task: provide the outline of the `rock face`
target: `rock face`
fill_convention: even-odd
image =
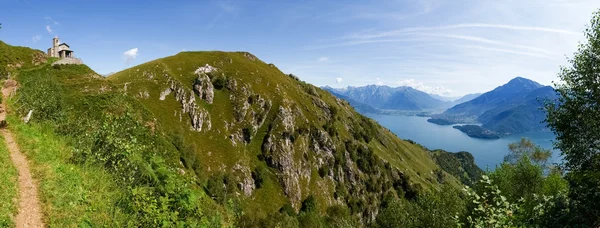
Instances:
[[[185,88],[179,81],[174,80],[169,77],[168,80],[170,84],[170,87],[162,92],[159,99],[164,100],[169,93],[173,92],[176,100],[181,103],[181,113],[186,113],[189,115],[191,123],[191,129],[195,131],[200,132],[204,129],[209,130],[213,127],[210,118],[210,114],[206,111],[197,106],[196,101],[195,103],[196,98],[193,91],[187,90]],[[164,76],[168,77],[167,75]]]
[[[256,187],[254,179],[253,180],[252,175],[248,165],[243,165],[239,163],[236,163],[233,169],[233,172],[238,174],[239,175],[235,175],[239,178],[238,183],[238,188],[243,192],[246,197],[248,197],[252,195],[252,193]]]
[[[207,102],[212,105],[214,97],[214,87],[208,74],[217,71],[218,69],[207,64],[205,66],[199,67],[194,73],[199,76],[195,81],[193,87],[195,92],[199,97]]]
[[[281,174],[280,179],[284,189],[284,192],[289,198],[293,207],[297,208],[301,202],[302,192],[300,184],[301,175],[310,178],[310,170],[307,171],[302,168],[303,167],[302,160],[294,159],[295,151],[294,144],[291,137],[294,132],[294,122],[296,118],[290,109],[285,107],[279,107],[279,112],[263,144],[263,153],[269,165],[270,166],[279,170]],[[280,132],[283,134],[278,134]]]
[[[208,103],[211,104],[213,103],[214,95],[214,88],[212,83],[209,77],[204,73],[198,73],[198,77],[195,81],[193,87],[194,91],[200,98],[204,100]]]

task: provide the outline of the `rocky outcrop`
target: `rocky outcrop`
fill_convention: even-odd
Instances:
[[[264,156],[269,166],[278,170],[280,174],[279,176],[284,192],[290,200],[293,207],[299,208],[302,198],[303,189],[301,187],[301,179],[310,182],[312,167],[307,158],[309,143],[306,139],[298,139],[293,135],[296,129],[295,124],[295,120],[304,118],[301,111],[292,109],[288,107],[280,106],[277,117],[271,125],[268,133],[263,142],[262,148]],[[295,141],[300,140],[300,142]]]
[[[214,99],[214,88],[212,83],[209,77],[204,73],[199,73],[197,78],[194,83],[193,87],[194,91],[199,97],[207,102],[207,103],[212,104]]]
[[[199,97],[207,102],[212,105],[214,97],[214,87],[211,81],[211,79],[208,75],[209,73],[216,72],[218,69],[207,64],[206,65],[198,68],[194,73],[198,76],[194,83],[193,87],[194,91]]]
[[[182,108],[180,113],[186,113],[189,115],[191,124],[191,129],[195,131],[200,132],[204,129],[209,130],[212,128],[212,122],[211,124],[210,114],[206,111],[200,108],[196,103],[196,98],[193,91],[185,89],[183,85],[179,81],[174,80],[167,76],[170,87],[161,92],[161,97],[158,99],[162,99],[172,92],[173,92],[176,100],[180,103]]]
[[[248,165],[243,165],[237,162],[233,168],[233,172],[237,174],[235,175],[238,179],[238,188],[243,192],[246,197],[248,197],[252,195],[252,193],[256,187],[254,179],[252,177],[251,171]]]
[[[324,164],[333,162],[334,155],[333,155],[336,149],[335,145],[334,145],[333,141],[325,131],[319,129],[315,129],[311,134],[311,141],[312,149],[318,157],[317,158],[317,162],[319,167],[324,165]]]
[[[164,100],[166,99],[166,95],[167,96],[172,92],[171,88],[168,88],[166,89],[160,93],[159,100]],[[125,88],[127,88],[126,86]]]

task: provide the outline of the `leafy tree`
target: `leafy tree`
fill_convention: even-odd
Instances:
[[[545,106],[548,126],[555,132],[557,139],[554,146],[563,152],[565,163],[565,168],[568,172],[567,179],[571,188],[569,195],[577,212],[573,215],[579,219],[580,226],[600,226],[600,187],[600,141],[600,26],[600,11],[595,11],[588,27],[585,31],[587,42],[580,44],[578,49],[573,58],[569,60],[570,66],[562,67],[559,74],[560,82],[555,83],[558,98],[557,102],[552,103],[548,102]]]
[[[552,155],[551,151],[543,149],[537,145],[527,138],[521,138],[521,140],[517,142],[508,145],[510,152],[506,157],[505,155],[504,161],[513,164],[518,163],[519,160],[524,156],[528,157],[533,163],[545,168],[548,160]]]
[[[562,177],[562,172],[556,167],[547,166],[548,160],[551,156],[551,152],[540,147],[527,138],[522,138],[521,140],[514,143],[509,144],[510,153],[504,157],[504,162],[492,172],[487,173],[503,193],[512,203],[522,198],[529,199],[535,195],[540,195],[544,194],[550,196],[566,191],[567,187],[565,181]]]
[[[464,214],[465,204],[460,193],[455,187],[449,186],[443,186],[441,190],[423,194],[411,201],[404,199],[385,199],[390,202],[384,202],[382,210],[376,219],[376,222],[379,227],[451,227],[455,226],[455,216]]]
[[[491,179],[487,176],[483,175],[480,181],[481,185],[483,185],[483,191],[479,193],[475,191],[467,186],[464,189],[468,197],[470,204],[470,208],[472,208],[466,216],[466,223],[459,223],[459,228],[465,225],[469,227],[515,227],[516,225],[514,214],[518,207],[517,205],[509,202],[505,196],[503,196],[497,186],[493,184]]]

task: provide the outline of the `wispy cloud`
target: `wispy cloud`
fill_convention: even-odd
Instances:
[[[329,61],[329,58],[324,56],[322,57],[320,57],[316,60],[319,62],[325,62]]]
[[[48,25],[47,24],[46,29],[48,33],[52,33],[53,31],[50,25]]]
[[[338,83],[338,84],[342,82],[343,82],[343,78],[339,77],[336,78],[336,83]]]
[[[35,35],[37,36],[33,36],[32,39],[33,43],[37,43],[41,38],[41,36],[39,35]]]
[[[544,27],[522,26],[513,25],[497,24],[475,23],[464,23],[458,24],[444,26],[432,27],[412,27],[382,32],[374,33],[369,33],[355,34],[345,37],[347,39],[370,39],[396,36],[411,32],[433,31],[442,30],[447,30],[465,28],[486,28],[497,29],[516,30],[533,31],[540,32],[555,33],[569,35],[579,35],[582,33],[561,29],[552,28]]]
[[[45,17],[45,21],[46,19],[51,24],[59,26],[63,26],[57,21],[56,21],[50,17]]]
[[[506,49],[489,47],[473,45],[464,45],[461,47],[473,49],[490,51],[508,53],[522,55],[536,57],[544,58],[549,59],[553,59],[552,57],[542,54],[535,53],[522,51]]]
[[[426,85],[422,82],[414,79],[406,79],[397,81],[398,86],[408,86],[413,88],[427,93],[440,95],[445,96],[450,95],[453,91],[444,87],[445,86],[430,86]]]
[[[416,38],[408,38],[404,39],[384,39],[362,40],[348,41],[329,44],[308,46],[304,47],[304,50],[314,50],[331,48],[338,47],[343,47],[361,45],[365,44],[382,43],[401,42],[405,42],[422,41],[422,39]]]

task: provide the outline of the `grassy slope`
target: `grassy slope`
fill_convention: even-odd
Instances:
[[[49,227],[85,227],[94,225],[117,226],[123,226],[129,219],[115,206],[119,192],[115,183],[110,174],[100,167],[92,165],[78,165],[70,162],[73,149],[65,140],[54,133],[50,125],[36,124],[26,125],[12,115],[9,119],[10,130],[15,134],[21,150],[29,158],[32,171],[39,184],[40,197],[42,202],[46,223]]]
[[[27,68],[37,66],[44,63],[47,59],[46,55],[42,52],[38,50],[34,50],[30,48],[25,47],[11,46],[1,41],[0,42],[0,77],[6,77],[10,73],[14,73],[17,69],[22,68]]]
[[[17,171],[14,166],[9,156],[9,152],[4,142],[4,138],[0,137],[0,203],[0,227],[14,227],[13,219],[16,213],[17,199]]]
[[[223,164],[232,166],[237,160],[245,158],[244,153],[211,153],[211,158],[205,153],[215,151],[260,151],[261,143],[251,143],[248,148],[236,148],[221,138],[211,138],[209,134],[203,134],[190,131],[184,116],[183,124],[173,124],[181,122],[172,113],[164,110],[180,110],[179,104],[173,98],[162,101],[158,100],[160,92],[169,87],[160,75],[166,70],[168,75],[189,86],[192,90],[191,82],[197,77],[192,73],[199,67],[207,63],[220,69],[226,75],[231,75],[241,84],[250,84],[253,90],[273,101],[273,107],[280,105],[284,97],[295,102],[304,109],[308,120],[316,124],[322,125],[325,123],[319,120],[319,114],[304,91],[295,80],[285,75],[276,68],[258,61],[251,61],[240,53],[212,52],[184,52],[177,55],[149,62],[114,74],[108,78],[119,87],[123,87],[127,83],[127,91],[132,94],[145,91],[149,91],[150,99],[139,99],[159,119],[166,131],[183,131],[191,142],[203,147],[199,154],[202,160],[210,160],[214,164],[206,164],[214,170]],[[385,148],[380,144],[374,142],[371,146],[392,162],[403,168],[424,173],[436,168],[435,163],[431,161],[431,156],[422,148],[401,140],[394,140],[395,136],[386,131],[385,138],[391,141],[394,151]],[[224,121],[232,122],[231,109],[228,99],[230,91],[216,91],[213,106],[200,101],[196,102],[208,109],[212,117],[219,117],[213,120],[213,132],[220,130],[224,131]],[[323,100],[330,105],[335,106],[335,98],[325,91],[318,89],[317,91]],[[346,105],[344,108],[347,119],[360,115]],[[339,129],[341,134],[348,138],[349,133],[343,129]],[[144,73],[157,75],[150,80]],[[278,92],[275,85],[279,85],[283,92]],[[417,178],[421,183],[426,184],[424,178]],[[233,64],[227,64],[228,59],[232,59]]]
[[[295,122],[296,126],[321,129],[327,123],[324,112],[315,105],[313,100],[318,99],[339,110],[334,123],[336,147],[342,152],[345,147],[343,142],[352,139],[357,128],[370,128],[375,140],[358,142],[367,146],[376,155],[409,176],[412,182],[429,189],[438,186],[434,172],[438,167],[427,150],[421,147],[399,139],[390,132],[370,120],[363,118],[346,103],[337,100],[327,92],[289,77],[278,70],[275,66],[266,64],[259,60],[251,60],[246,53],[204,52],[185,52],[174,56],[153,61],[115,74],[107,80],[95,77],[95,73],[84,66],[51,67],[47,65],[30,65],[29,69],[20,71],[19,81],[31,81],[19,91],[23,93],[45,90],[47,84],[55,84],[46,96],[59,99],[66,106],[62,106],[71,118],[82,116],[91,119],[99,119],[105,113],[119,113],[125,110],[136,110],[142,121],[149,121],[154,123],[159,140],[172,139],[174,135],[183,135],[183,141],[194,153],[199,163],[199,167],[188,167],[187,172],[199,174],[199,184],[214,174],[231,172],[233,166],[240,164],[253,170],[259,166],[268,169],[263,186],[242,201],[244,211],[262,216],[278,210],[283,205],[289,202],[277,178],[279,174],[258,158],[261,153],[262,140],[269,133],[269,125],[276,119],[278,106],[295,107],[303,113]],[[41,182],[40,189],[46,215],[50,218],[49,224],[68,226],[109,223],[114,225],[125,224],[131,218],[120,213],[115,204],[125,190],[116,186],[115,177],[96,164],[75,164],[71,160],[77,135],[66,137],[55,133],[57,127],[46,123],[35,123],[30,126],[20,124],[14,116],[9,120],[23,150],[33,161],[34,174]],[[218,68],[219,72],[238,81],[238,90],[215,90],[214,104],[208,104],[197,98],[196,103],[211,114],[212,129],[208,132],[197,133],[190,130],[188,117],[184,114],[181,122],[176,114],[182,107],[171,95],[164,101],[158,101],[159,93],[168,87],[164,74],[174,79],[191,90],[195,76],[193,71],[207,63]],[[247,90],[273,102],[272,107],[268,113],[264,125],[257,129],[252,141],[248,145],[240,144],[234,145],[226,138],[230,133],[243,127],[247,120],[227,129],[225,123],[234,123],[234,115],[232,111],[238,104],[231,101],[230,97],[239,97],[245,85]],[[301,180],[303,198],[314,194],[321,202],[331,202],[335,188],[333,179],[320,177],[315,166],[311,172],[311,181]],[[169,148],[164,157],[174,170],[182,155]],[[294,145],[299,148],[311,140],[305,135],[299,135]],[[225,210],[211,202],[203,202],[203,206],[220,211]],[[149,98],[130,99],[141,93],[149,93]],[[377,182],[376,177],[370,177],[360,174],[361,178]],[[302,153],[295,151],[295,159],[302,159]],[[99,186],[95,179],[104,180]],[[450,178],[451,183],[458,183],[454,178]],[[315,162],[315,158],[309,157],[310,162]],[[361,198],[368,202],[373,198]],[[224,218],[225,224],[231,218]],[[203,201],[207,198],[203,196],[199,199]],[[323,210],[327,204],[321,204]]]
[[[225,122],[230,123],[234,122],[232,114],[232,103],[228,98],[236,91],[222,90],[215,90],[215,102],[211,105],[199,99],[196,100],[197,104],[209,112],[212,119],[212,131],[200,133],[190,131],[188,117],[184,115],[182,123],[173,111],[182,109],[171,94],[163,102],[158,99],[160,93],[169,87],[165,75],[175,79],[191,90],[193,81],[197,77],[193,72],[199,67],[208,64],[219,69],[218,73],[234,79],[238,82],[238,86],[247,85],[250,90],[273,102],[273,107],[266,122],[271,122],[275,116],[278,106],[284,105],[284,99],[293,101],[302,111],[311,126],[321,127],[327,123],[321,117],[325,114],[312,103],[312,96],[305,91],[313,86],[299,82],[281,72],[274,66],[258,60],[254,61],[246,57],[244,53],[210,52],[183,52],[176,55],[149,62],[111,75],[108,79],[123,91],[127,83],[127,93],[134,95],[146,92],[150,95],[148,99],[139,99],[158,119],[158,126],[168,132],[177,132],[185,135],[185,140],[193,145],[201,162],[202,170],[201,175],[209,175],[215,172],[222,172],[223,168],[229,169],[240,161],[252,167],[264,166],[264,162],[259,161],[257,157],[261,152],[262,139],[267,130],[267,124],[262,126],[250,144],[233,146],[226,138]],[[420,184],[427,189],[437,185],[433,172],[438,168],[428,151],[421,147],[399,139],[390,132],[375,123],[379,140],[372,140],[368,145],[377,155],[401,170],[411,178],[412,182]],[[352,138],[352,132],[348,128],[351,123],[360,121],[359,115],[347,104],[339,104],[335,97],[323,90],[315,88],[318,97],[329,105],[339,108],[340,120],[334,125],[341,142]],[[257,190],[247,202],[250,210],[269,208],[276,211],[286,200],[281,188],[267,184],[267,188]],[[333,184],[316,176],[311,183],[304,183],[309,193],[315,194],[323,200],[329,200],[329,195],[333,190]],[[324,191],[318,186],[328,186],[332,191]],[[344,144],[337,144],[337,148],[344,148]],[[304,190],[303,198],[309,196]],[[300,127],[304,124],[297,121]]]

